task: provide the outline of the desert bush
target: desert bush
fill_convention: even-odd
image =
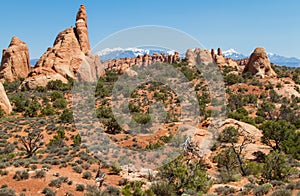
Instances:
[[[266,179],[271,180],[284,180],[288,178],[293,172],[292,166],[291,168],[288,163],[287,156],[284,154],[282,154],[277,151],[273,151],[273,152],[269,154],[266,158],[265,164],[264,164],[262,176]]]
[[[224,187],[219,187],[215,189],[215,193],[216,191],[218,195],[227,195],[235,193],[236,190],[232,187],[226,186],[222,186]]]
[[[81,167],[86,170],[88,170],[90,168],[90,164],[88,163],[83,163],[85,164],[81,164]]]
[[[1,107],[0,109],[0,118],[2,118],[5,114],[3,109]]]
[[[151,120],[151,116],[148,114],[139,113],[135,113],[133,116],[133,118],[137,123],[142,124],[146,124]]]
[[[73,169],[76,173],[82,173],[82,168],[79,166],[74,166]]]
[[[152,184],[150,188],[153,192],[154,194],[159,195],[173,196],[177,195],[175,193],[174,187],[172,186],[168,183],[163,181],[164,182],[156,182]]]
[[[218,140],[221,142],[230,143],[232,142],[235,143],[238,141],[239,132],[238,131],[235,127],[231,126],[229,126],[225,128],[219,136]]]
[[[99,190],[97,186],[93,185],[87,185],[86,190],[85,196],[96,196],[101,195],[101,191]]]
[[[253,192],[255,196],[261,196],[265,195],[269,192],[270,188],[271,187],[264,185],[260,185],[262,186],[258,186],[253,189]]]
[[[43,189],[42,193],[46,196],[54,196],[57,194],[50,188],[47,187]]]
[[[89,180],[92,176],[91,172],[87,171],[82,174],[82,178],[87,179]]]
[[[82,192],[86,189],[85,188],[84,184],[76,184],[76,191]]]
[[[15,190],[6,188],[1,188],[0,191],[0,195],[3,196],[16,196]]]
[[[16,171],[13,177],[13,179],[18,180],[16,181],[24,180],[29,178],[29,174],[28,171]]]
[[[114,174],[119,174],[122,170],[122,169],[119,165],[119,163],[118,165],[115,161],[111,166],[111,173]]]
[[[54,115],[55,111],[50,104],[47,104],[46,106],[41,109],[41,115],[44,116],[49,116]]]
[[[61,80],[57,80],[49,81],[46,87],[49,90],[54,90],[63,91],[70,90],[73,82],[70,78],[69,80],[69,83],[68,84],[64,84]]]
[[[66,98],[58,98],[60,99],[56,99],[53,103],[53,107],[60,109],[63,109],[67,107],[67,103],[65,99]]]
[[[58,99],[63,99],[64,97],[64,95],[60,92],[56,91],[52,91],[54,92],[51,92],[49,96],[50,96],[51,101],[54,101]]]
[[[288,154],[290,154],[295,158],[299,159],[300,157],[300,133],[296,131],[296,127],[288,122],[288,121],[283,120],[279,120],[277,121],[265,121],[260,127],[260,128],[263,132],[262,142],[267,145],[271,147],[275,150],[282,151]]]
[[[35,172],[35,178],[44,178],[46,176],[46,172],[43,170],[38,170],[36,171]]]
[[[292,193],[291,190],[281,189],[277,190],[275,190],[272,194],[271,196],[291,196]]]
[[[73,112],[69,109],[65,109],[62,114],[61,114],[59,118],[61,121],[61,122],[66,123],[72,123],[74,121],[73,116]]]
[[[41,106],[37,100],[34,100],[30,102],[28,106],[29,107],[25,107],[24,116],[27,117],[27,116],[30,117],[36,117],[38,113],[38,112],[41,108]]]
[[[234,74],[227,74],[224,78],[224,82],[229,85],[231,85],[242,82],[242,80],[241,76]]]
[[[48,185],[51,187],[53,187],[60,188],[63,181],[59,178],[55,178],[57,179],[52,179]]]
[[[164,182],[167,182],[169,185],[174,187],[175,192],[180,195],[189,191],[193,191],[197,193],[206,193],[210,187],[211,183],[206,173],[206,169],[204,165],[201,161],[193,162],[188,162],[183,156],[179,156],[174,160],[160,168],[159,174]]]
[[[8,175],[9,171],[7,170],[0,170],[0,174],[1,176]]]

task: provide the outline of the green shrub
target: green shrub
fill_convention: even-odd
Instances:
[[[142,124],[147,124],[149,121],[150,123],[151,117],[149,114],[135,113],[133,116],[133,118],[137,123]]]
[[[155,195],[160,195],[171,196],[176,195],[175,192],[174,187],[168,183],[163,181],[161,182],[156,182],[152,184],[150,189],[152,190]]]
[[[279,190],[275,190],[272,194],[271,196],[291,196],[292,193],[291,190],[281,189]]]
[[[34,100],[30,102],[28,106],[28,107],[25,108],[24,116],[35,117],[36,117],[38,112],[41,108],[41,106],[37,100]]]
[[[13,110],[17,112],[24,112],[25,108],[29,105],[30,101],[29,103],[28,97],[27,99],[24,94],[19,92],[17,93],[15,93],[10,96],[9,99],[13,104],[14,105]]]
[[[119,163],[118,165],[115,161],[111,166],[111,173],[114,174],[119,174],[122,170],[122,169],[119,165]]]
[[[231,85],[242,82],[242,80],[241,76],[234,74],[227,74],[224,78],[224,82],[229,85]]]
[[[46,172],[43,170],[38,170],[36,171],[35,172],[35,178],[44,178],[46,176]]]
[[[61,115],[59,119],[62,121],[60,122],[67,123],[72,123],[74,121],[73,116],[73,112],[69,109],[65,109]]]
[[[78,166],[74,166],[73,169],[76,173],[82,173],[82,167]]]
[[[66,98],[58,98],[60,99],[56,99],[53,103],[53,107],[60,109],[63,109],[67,107],[67,103],[65,99]]]
[[[230,142],[236,143],[238,140],[239,133],[237,129],[236,129],[232,126],[228,126],[230,127],[226,127],[219,136],[218,140],[221,142],[232,143]]]
[[[284,154],[282,154],[277,151],[273,151],[273,152],[269,154],[266,158],[266,160],[263,168],[263,172],[262,176],[266,179],[271,180],[284,180],[288,178],[293,172],[293,169],[288,164],[287,156]]]
[[[55,111],[54,110],[50,104],[47,104],[46,106],[41,109],[41,115],[44,116],[49,116],[54,115]]]
[[[195,192],[192,194],[201,193],[206,193],[210,187],[211,183],[207,174],[206,173],[206,168],[201,161],[191,162],[187,162],[186,158],[182,155],[165,165],[160,168],[159,175],[163,181],[169,184],[169,186],[172,186],[176,193],[180,195],[191,191]]]
[[[64,96],[61,92],[55,91],[54,91],[50,93],[50,97],[51,101],[55,101],[55,100],[64,98]]]
[[[50,188],[47,187],[43,189],[42,193],[46,196],[54,196],[57,194]]]
[[[232,187],[226,186],[222,186],[224,187],[219,187],[215,189],[215,192],[219,195],[229,195],[235,193],[236,190]]]
[[[82,174],[82,178],[87,179],[89,180],[92,176],[91,172],[87,171]]]
[[[258,186],[254,188],[253,192],[255,196],[261,196],[266,195],[269,191],[270,187],[263,185],[259,186]]]
[[[70,90],[73,84],[73,83],[72,79],[69,79],[68,84],[64,84],[61,80],[57,80],[49,81],[46,87],[49,90],[54,90],[63,91]]]
[[[29,178],[29,174],[28,171],[16,171],[13,177],[13,179],[18,180],[16,181],[24,180]]]
[[[55,179],[51,180],[49,184],[47,184],[51,187],[61,188],[59,187],[61,187],[62,181],[60,178]]]
[[[76,187],[76,191],[82,192],[86,189],[85,188],[84,184],[77,184]]]
[[[1,187],[0,191],[0,195],[3,196],[16,196],[15,190],[10,189],[6,188],[4,188],[2,189]]]
[[[0,118],[2,118],[5,114],[3,109],[1,107],[0,109]]]

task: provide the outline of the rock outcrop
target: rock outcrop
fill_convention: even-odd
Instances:
[[[30,70],[30,64],[29,51],[27,46],[25,42],[21,41],[18,37],[13,37],[8,48],[3,50],[2,59],[0,70],[0,81],[2,82],[6,81],[11,82],[19,78],[26,78]]]
[[[204,64],[208,64],[213,62],[213,60],[212,56],[211,51],[207,50],[203,50],[199,48],[197,48],[193,51],[192,49],[188,49],[186,53],[186,56],[188,64],[189,65]]]
[[[171,64],[175,62],[179,62],[180,61],[180,57],[178,52],[176,52],[172,55],[159,54],[155,53],[152,55],[144,54],[143,56],[139,55],[137,57],[133,58],[127,58],[115,59],[106,61],[103,63],[106,70],[115,70],[119,72],[120,73],[124,73],[127,68],[134,66],[132,65],[143,66],[148,66],[154,63],[167,63]]]
[[[208,50],[204,50],[197,48],[193,51],[192,49],[188,49],[186,53],[186,55],[187,61],[189,65],[202,64],[208,64],[213,62],[218,66],[220,67],[225,66],[237,67],[238,66],[236,62],[234,60],[225,58],[220,48],[218,48],[217,53],[216,53],[214,49]]]
[[[0,110],[1,108],[4,112],[4,113],[8,114],[11,113],[12,109],[12,107],[8,98],[5,91],[3,84],[0,81]]]
[[[244,72],[250,72],[261,78],[268,77],[276,77],[277,75],[272,68],[266,52],[264,48],[256,48],[253,53],[252,53],[246,66],[245,67]]]
[[[90,51],[90,45],[88,36],[87,19],[87,15],[86,10],[84,6],[85,5],[81,5],[77,14],[76,19],[76,28],[75,28],[77,36],[78,36],[78,41],[82,52],[86,55],[88,55]]]
[[[92,55],[90,50],[90,45],[88,36],[87,19],[86,11],[85,7],[81,5],[77,14],[76,19],[76,28],[71,27],[59,33],[56,38],[54,42],[53,47],[48,49],[37,62],[33,70],[29,73],[28,78],[24,81],[24,85],[30,88],[35,88],[38,86],[45,86],[49,81],[56,80],[60,80],[65,83],[67,82],[67,78],[71,78],[76,79],[83,81],[94,81],[102,75],[104,74],[104,69],[97,55]]]

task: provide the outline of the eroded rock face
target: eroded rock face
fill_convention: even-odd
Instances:
[[[133,58],[124,58],[118,59],[108,60],[103,63],[106,70],[115,70],[119,72],[120,73],[124,73],[126,70],[134,65],[141,66],[148,66],[154,63],[167,63],[171,64],[175,62],[180,62],[180,57],[178,52],[174,52],[174,54],[172,55],[159,54],[155,53],[152,55],[145,54],[142,56],[138,55],[137,57]]]
[[[188,65],[204,64],[208,64],[213,62],[212,54],[211,51],[207,50],[203,50],[199,48],[197,48],[193,51],[192,49],[188,49],[186,53],[186,57],[187,59]]]
[[[29,77],[24,81],[24,85],[30,88],[34,88],[38,86],[46,86],[49,81],[54,80],[60,80],[65,83],[67,83],[67,78],[71,78],[76,79],[83,81],[95,81],[104,74],[104,69],[99,59],[98,55],[92,55],[90,52],[90,45],[88,37],[87,18],[85,7],[81,5],[77,14],[76,19],[76,28],[69,28],[59,33],[56,38],[54,42],[53,47],[48,49],[37,62],[33,70],[29,73]]]
[[[12,107],[8,98],[5,91],[3,84],[0,81],[0,108],[7,114],[11,113],[12,109]]]
[[[276,77],[277,75],[272,68],[266,52],[264,48],[256,48],[252,54],[251,55],[248,62],[245,67],[244,72],[250,72],[262,78],[267,77]]]
[[[30,64],[29,51],[27,46],[25,42],[21,41],[18,37],[13,37],[8,48],[3,50],[2,59],[0,70],[0,81],[2,82],[6,81],[11,82],[19,78],[23,78],[27,77],[28,74],[30,69]]]
[[[81,5],[77,14],[76,19],[76,33],[78,37],[78,41],[82,52],[86,55],[89,54],[90,50],[90,45],[88,36],[87,19],[87,15],[86,10],[84,5]]]

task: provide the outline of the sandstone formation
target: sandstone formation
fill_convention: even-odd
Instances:
[[[0,110],[1,108],[4,112],[4,113],[8,114],[11,113],[12,109],[12,107],[6,94],[3,84],[0,81]]]
[[[19,78],[23,78],[27,77],[28,74],[30,69],[30,61],[28,48],[25,42],[21,41],[18,37],[13,37],[8,48],[3,50],[2,59],[0,70],[0,81],[2,82],[6,81],[11,82]]]
[[[227,66],[236,67],[239,65],[233,59],[229,59],[225,58],[220,48],[218,48],[217,53],[216,53],[214,49],[211,49],[211,51],[207,50],[204,50],[197,48],[193,51],[192,49],[188,49],[186,53],[186,55],[187,61],[189,65],[202,64],[208,64],[213,62],[220,67]]]
[[[59,33],[56,38],[54,42],[53,47],[48,49],[37,62],[33,70],[29,73],[28,78],[24,81],[24,85],[25,85],[29,88],[35,88],[38,86],[46,86],[49,81],[56,80],[60,80],[65,83],[67,82],[67,78],[71,78],[76,79],[83,81],[94,81],[102,75],[103,75],[104,71],[103,67],[97,55],[92,55],[90,51],[90,45],[88,37],[87,19],[85,6],[81,5],[77,14],[76,19],[76,28],[71,27]]]
[[[250,72],[262,78],[267,77],[276,77],[277,75],[272,68],[266,52],[264,48],[256,48],[249,58],[249,62],[247,63],[245,67],[244,72]]]
[[[203,50],[199,48],[196,48],[194,51],[190,49],[187,50],[186,55],[187,60],[188,64],[189,65],[204,64],[208,64],[213,62],[213,60],[212,56],[211,51],[207,50]]]
[[[132,65],[143,66],[148,66],[154,63],[167,63],[171,64],[175,62],[179,62],[180,61],[180,57],[178,52],[175,52],[174,55],[169,54],[171,55],[159,54],[155,53],[152,55],[145,54],[142,56],[138,55],[137,57],[133,58],[126,58],[109,60],[104,62],[104,65],[105,69],[110,70],[115,70],[119,72],[120,73],[124,73],[127,68],[134,66]]]

